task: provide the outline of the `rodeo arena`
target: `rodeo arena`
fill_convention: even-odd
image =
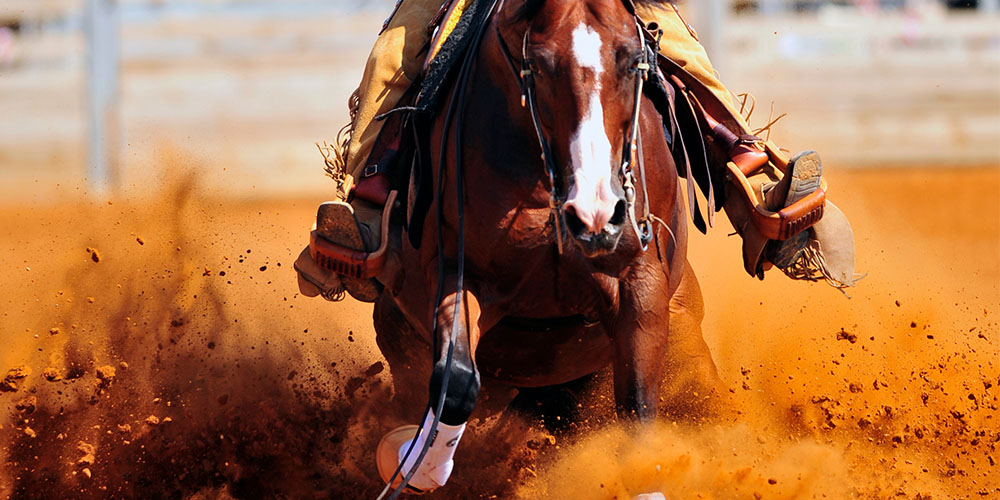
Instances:
[[[381,0],[0,0],[0,380],[0,499],[442,499],[1000,499],[1000,0]]]

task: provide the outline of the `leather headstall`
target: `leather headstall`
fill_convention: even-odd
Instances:
[[[634,6],[630,0],[622,0],[625,6],[633,16],[643,54],[630,71],[636,74],[634,101],[630,124],[626,136],[620,173],[628,207],[628,213],[641,247],[644,252],[653,238],[652,217],[650,213],[639,125],[644,82],[648,79],[651,68],[649,48],[643,34],[643,24],[635,15]],[[556,245],[559,253],[563,253],[564,200],[560,198],[558,191],[558,173],[549,143],[545,136],[538,109],[535,90],[535,73],[527,49],[530,36],[530,28],[526,30],[522,38],[521,55],[519,64],[499,30],[499,26],[495,24],[495,33],[504,56],[521,89],[521,106],[529,110],[541,152],[541,157],[550,186],[549,205],[554,221]],[[638,162],[639,176],[643,193],[643,216],[637,219],[635,215],[636,179],[633,167]]]

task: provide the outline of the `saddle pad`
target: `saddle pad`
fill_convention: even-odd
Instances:
[[[430,47],[415,107],[424,112],[434,112],[442,94],[448,90],[450,77],[461,64],[470,44],[482,26],[488,19],[489,11],[492,6],[491,2],[472,0],[453,0]]]
[[[466,9],[468,4],[475,0],[453,0],[452,3],[440,24],[431,42],[427,57],[424,64],[424,68],[427,68],[434,59],[440,52],[443,45],[454,31]]]

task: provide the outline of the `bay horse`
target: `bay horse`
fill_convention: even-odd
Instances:
[[[647,46],[631,0],[491,0],[488,15],[447,98],[447,111],[432,118],[425,152],[425,180],[435,187],[430,207],[424,215],[414,210],[413,195],[407,200],[409,218],[420,218],[424,229],[415,237],[412,230],[394,238],[394,262],[380,279],[384,286],[373,311],[378,345],[387,360],[394,383],[395,402],[424,413],[424,424],[391,432],[379,446],[380,472],[397,490],[420,491],[411,481],[426,457],[439,456],[434,485],[443,485],[451,471],[453,450],[435,451],[435,447],[454,447],[482,392],[498,388],[530,388],[564,384],[612,367],[617,413],[622,420],[646,422],[656,419],[662,401],[673,408],[692,409],[720,386],[715,366],[701,334],[702,296],[686,257],[687,229],[683,197],[663,116],[643,94],[643,82],[655,70],[655,55]],[[435,439],[444,427],[454,436],[446,445]]]

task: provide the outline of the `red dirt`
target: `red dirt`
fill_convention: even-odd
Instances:
[[[271,498],[373,498],[379,490],[373,460],[376,439],[405,416],[388,403],[392,385],[373,341],[369,306],[348,301],[338,304],[297,296],[291,264],[303,244],[317,200],[234,202],[180,182],[175,189],[93,203],[68,194],[69,201],[0,208],[2,262],[7,276],[1,290],[0,390],[0,498]],[[539,432],[497,440],[494,418],[474,422],[458,453],[455,476],[435,498],[623,498],[660,488],[671,498],[896,498],[987,498],[1000,495],[1000,355],[997,310],[1000,300],[1000,172],[996,168],[907,172],[848,171],[831,177],[832,196],[852,219],[857,233],[859,269],[870,274],[847,299],[824,285],[792,282],[773,272],[761,283],[742,274],[737,241],[721,226],[705,237],[692,237],[692,260],[706,296],[705,336],[735,397],[734,412],[720,424],[666,424],[638,435],[610,425],[558,440]]]

